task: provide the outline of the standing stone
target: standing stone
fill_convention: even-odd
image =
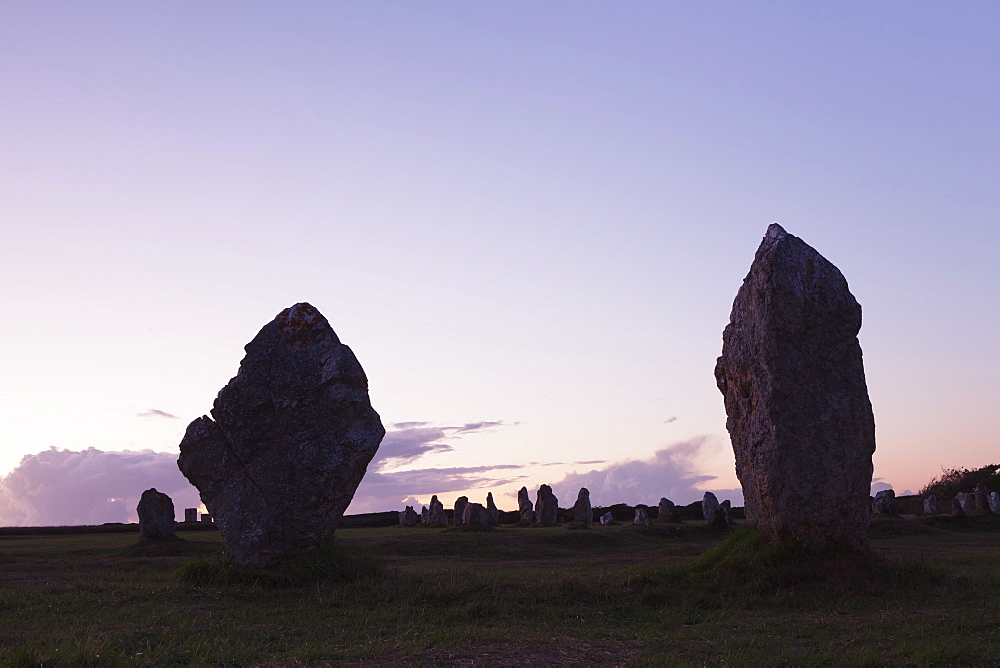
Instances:
[[[588,526],[593,524],[593,514],[588,488],[580,488],[577,499],[572,509],[573,522],[581,522]]]
[[[733,305],[731,321],[723,333],[723,349],[715,371],[718,386],[724,396],[728,428],[735,453],[736,471],[744,490],[746,519],[776,538],[822,547],[840,545],[854,550],[867,548],[869,518],[868,497],[873,469],[872,456],[875,449],[874,419],[863,370],[862,353],[857,337],[861,324],[861,310],[840,271],[815,250],[776,224],[770,225]]]
[[[402,526],[416,526],[420,521],[420,516],[417,514],[412,506],[406,506],[405,510],[399,513],[399,521]]]
[[[285,310],[263,328],[247,346],[238,374],[219,392],[209,416],[196,419],[188,427],[180,446],[179,469],[197,489],[219,526],[229,554],[238,565],[269,567],[326,544],[351,500],[386,431],[369,401],[367,377],[351,350],[341,342],[325,318],[313,306],[301,302]]]
[[[966,515],[961,499],[958,497],[963,493],[959,493],[952,499],[951,506],[951,517],[963,517]]]
[[[536,523],[540,526],[555,526],[558,522],[558,503],[557,499],[553,493],[550,486],[543,484],[539,488],[536,495],[535,511]]]
[[[975,508],[977,512],[986,513],[990,513],[992,512],[989,504],[988,491],[984,485],[981,483],[975,487],[973,494]]]
[[[140,539],[167,540],[175,537],[174,524],[175,526],[174,507],[172,501],[168,495],[158,492],[154,487],[143,492],[137,507]]]
[[[932,494],[923,500],[923,514],[938,514],[938,509],[936,496]]]
[[[193,523],[197,522],[198,518],[198,512],[197,508],[185,508],[185,516],[184,523]]]
[[[975,503],[972,494],[963,492],[956,493],[956,498],[959,502],[964,515],[972,515],[975,511]]]
[[[651,523],[645,508],[640,506],[635,508],[633,521],[635,525],[650,526]]]
[[[989,493],[988,500],[989,507],[992,512],[1000,514],[1000,493],[993,491]]]
[[[613,515],[611,511],[607,511],[607,512],[603,514],[600,518],[600,523],[603,525],[608,525],[616,523],[614,519]]]
[[[532,524],[534,521],[533,505],[529,498],[529,494],[526,487],[522,487],[518,493],[519,524],[527,526]]]
[[[661,498],[658,505],[658,518],[661,523],[665,522],[674,523],[681,523],[682,519],[679,510],[672,501],[666,498]]]
[[[487,509],[481,504],[477,503],[467,503],[463,509],[462,525],[471,529],[482,530],[490,529],[489,517]]]
[[[438,499],[437,495],[433,495],[430,502],[428,514],[428,519],[427,526],[434,528],[441,528],[449,526],[449,520],[442,503]]]
[[[461,526],[464,522],[464,515],[465,509],[469,502],[468,497],[462,496],[455,501],[453,514],[454,522],[453,520],[454,526]]]
[[[704,518],[708,526],[716,528],[728,528],[730,525],[729,514],[727,508],[719,504],[716,496],[711,492],[705,492],[702,502],[702,509]]]
[[[420,523],[425,526],[428,525],[429,517],[429,512],[427,506],[422,506],[422,510],[420,514]]]
[[[898,514],[897,505],[894,490],[890,489],[885,489],[876,493],[873,504],[874,512],[881,515],[894,516]]]
[[[486,506],[488,520],[490,525],[499,525],[500,512],[495,504],[492,492],[487,493]]]
[[[201,523],[214,523],[213,517],[211,514],[205,513],[201,515],[200,520]]]

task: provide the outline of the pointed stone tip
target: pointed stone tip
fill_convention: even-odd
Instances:
[[[771,223],[767,230],[766,236],[773,238],[780,238],[788,235],[787,233],[781,225],[777,223]]]

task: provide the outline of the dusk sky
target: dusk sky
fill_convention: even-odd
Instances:
[[[134,520],[139,493],[150,485],[173,495],[178,510],[197,501],[174,465],[186,424],[209,411],[217,391],[236,373],[246,343],[283,308],[307,300],[322,312],[368,374],[371,398],[389,433],[349,512],[396,510],[439,494],[448,508],[460,493],[513,510],[517,488],[551,484],[565,507],[585,483],[595,504],[693,502],[706,489],[740,502],[722,400],[712,373],[730,308],[768,224],[777,221],[840,268],[864,311],[860,337],[877,429],[875,480],[914,492],[945,468],[1000,462],[995,414],[1000,400],[1000,219],[1000,2],[364,2],[62,3],[0,3],[0,277],[0,477],[0,525]]]

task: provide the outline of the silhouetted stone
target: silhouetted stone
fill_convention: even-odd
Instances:
[[[938,514],[937,500],[935,495],[930,495],[923,500],[923,514]]]
[[[865,381],[861,350],[857,337],[861,324],[861,310],[840,271],[807,244],[775,224],[769,227],[733,305],[731,321],[723,333],[723,350],[716,367],[716,381],[725,399],[727,424],[736,457],[736,471],[744,490],[746,519],[778,539],[825,547],[836,545],[863,550],[868,544],[869,507],[868,498],[875,445],[874,419]]]
[[[557,499],[553,493],[550,486],[543,484],[539,488],[536,495],[535,512],[536,523],[540,526],[555,526],[558,522],[558,503]]]
[[[587,525],[593,524],[593,515],[588,488],[581,488],[578,493],[578,497],[572,509],[572,517],[574,522],[582,522]]]
[[[238,373],[217,395],[211,414],[192,421],[180,445],[179,469],[199,491],[203,502],[214,516],[231,557],[240,565],[270,566],[328,543],[386,431],[369,401],[367,378],[351,349],[341,343],[325,318],[312,305],[301,303],[284,310],[249,342]]]
[[[137,507],[137,511],[139,522],[139,538],[155,540],[168,540],[175,537],[175,520],[173,503],[169,496],[153,488],[143,491]]]
[[[951,516],[956,517],[964,517],[966,514],[961,499],[958,497],[963,493],[959,493],[952,499],[951,506]]]
[[[599,522],[603,525],[609,525],[618,523],[614,519],[613,515],[611,511],[608,511],[602,515]]]
[[[987,513],[991,513],[992,511],[989,504],[989,492],[984,485],[981,483],[975,487],[973,494],[974,504],[976,512]]]
[[[488,520],[490,525],[495,525],[499,524],[500,512],[495,504],[493,496],[491,492],[488,492],[486,500],[486,508]]]
[[[993,491],[988,494],[988,502],[990,509],[993,513],[997,513],[1000,514],[1000,493]]]
[[[973,495],[969,493],[961,492],[956,494],[956,498],[959,502],[964,515],[973,515],[976,509]]]
[[[464,515],[465,509],[469,502],[468,497],[462,496],[456,500],[454,505],[453,520],[454,526],[462,526],[464,522]]]
[[[711,492],[705,492],[702,501],[702,509],[703,515],[708,526],[716,528],[728,528],[730,524],[728,509],[719,503],[716,496]]]
[[[894,490],[890,489],[878,491],[874,498],[873,507],[876,514],[891,516],[898,515],[898,510]]]
[[[529,498],[529,494],[526,487],[522,487],[518,493],[519,524],[524,525],[531,525],[534,521],[533,505]]]
[[[681,523],[682,520],[680,512],[673,502],[666,498],[661,498],[658,505],[658,518],[660,522]]]
[[[198,512],[197,508],[185,508],[185,516],[184,523],[194,523],[198,521]]]
[[[426,506],[422,506],[422,509],[420,515],[420,523],[425,526],[428,525],[429,519],[429,511]]]
[[[467,503],[463,509],[462,525],[472,529],[484,530],[490,528],[489,518],[487,509],[481,504],[477,503]]]
[[[214,523],[213,515],[206,513],[202,513],[200,519],[200,523]]]
[[[437,495],[433,495],[430,502],[428,516],[427,526],[434,528],[440,528],[449,526],[449,520],[442,503],[438,499]]]
[[[417,514],[412,506],[406,506],[404,511],[399,513],[399,524],[406,526],[416,526],[420,521],[420,516]]]
[[[643,507],[636,507],[634,513],[634,524],[644,526],[650,526],[651,523],[645,508]]]

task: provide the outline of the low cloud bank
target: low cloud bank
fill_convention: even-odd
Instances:
[[[735,507],[743,505],[742,489],[717,489],[705,484],[718,476],[694,473],[699,456],[709,441],[708,437],[699,437],[658,450],[648,459],[628,459],[583,473],[572,472],[552,485],[561,507],[572,507],[581,486],[589,489],[592,505],[606,506],[618,503],[655,505],[662,496],[677,504],[684,505],[701,500],[705,491],[713,491],[720,501],[729,499]]]

